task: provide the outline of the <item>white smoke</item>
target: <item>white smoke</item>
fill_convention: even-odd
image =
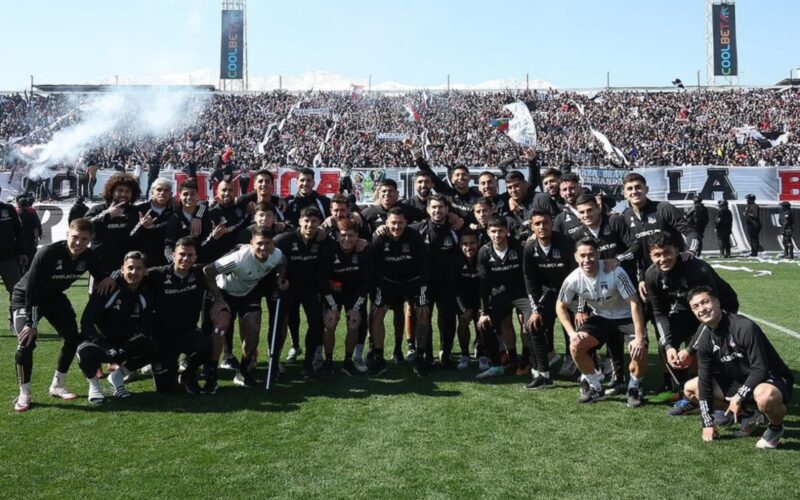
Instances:
[[[78,110],[77,122],[54,133],[51,140],[47,143],[19,148],[16,155],[30,165],[29,178],[48,177],[46,169],[58,165],[74,166],[84,152],[111,144],[120,145],[143,139],[161,139],[180,134],[194,123],[211,97],[210,92],[192,92],[163,88],[143,91],[122,89],[114,92],[72,98]]]

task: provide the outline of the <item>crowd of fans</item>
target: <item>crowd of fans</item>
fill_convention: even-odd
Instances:
[[[671,92],[615,91],[591,92],[531,91],[430,93],[422,91],[398,95],[313,92],[301,93],[272,92],[246,95],[214,94],[190,126],[156,139],[137,132],[134,119],[129,129],[116,130],[83,158],[98,168],[118,168],[157,163],[161,169],[213,169],[231,161],[236,168],[258,168],[265,165],[353,168],[409,166],[399,138],[406,135],[425,147],[429,162],[438,166],[493,166],[519,151],[494,120],[512,117],[502,106],[520,100],[527,104],[537,128],[539,160],[543,166],[585,165],[589,166],[714,165],[739,166],[800,164],[799,134],[800,92],[787,88],[777,89],[675,91]],[[0,144],[28,145],[46,143],[57,131],[82,120],[80,104],[92,95],[14,95],[0,96]],[[608,155],[602,145],[591,133],[591,128],[603,133],[625,155],[625,162]],[[737,135],[737,129],[749,126],[754,133]],[[766,141],[784,135],[780,141]],[[11,168],[7,158],[3,167]],[[409,119],[416,112],[418,120]]]

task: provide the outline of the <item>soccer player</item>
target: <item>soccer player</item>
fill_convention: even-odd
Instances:
[[[412,228],[418,231],[424,240],[430,260],[430,267],[438,272],[431,273],[428,294],[431,306],[435,305],[437,310],[437,321],[441,340],[440,365],[447,370],[454,367],[451,357],[456,331],[457,304],[453,292],[456,288],[458,277],[459,238],[457,233],[449,223],[450,202],[444,195],[437,193],[429,198],[427,211],[429,216],[428,220],[412,225]],[[430,347],[423,344],[417,347],[427,352]],[[430,343],[433,338],[430,330],[426,336]]]
[[[154,356],[153,333],[154,327],[153,306],[149,296],[142,286],[146,273],[144,255],[138,251],[130,251],[123,257],[120,275],[116,279],[117,289],[108,296],[93,291],[81,319],[81,333],[83,340],[77,350],[79,366],[89,382],[88,401],[94,404],[102,404],[105,399],[96,375],[102,363],[116,363],[119,367],[107,377],[114,390],[114,398],[127,398],[131,395],[123,383],[125,375],[151,362]]]
[[[293,195],[289,196],[286,201],[287,207],[286,215],[286,220],[297,227],[303,209],[309,207],[313,207],[317,209],[322,216],[322,220],[330,215],[330,200],[325,196],[318,194],[314,189],[314,170],[308,168],[304,168],[299,171],[297,179],[297,192]]]
[[[299,315],[301,305],[305,313],[308,327],[305,339],[305,357],[302,372],[304,378],[310,378],[317,370],[313,362],[321,353],[317,354],[317,349],[322,346],[323,327],[322,322],[322,306],[320,298],[324,277],[320,274],[321,257],[330,243],[329,239],[317,240],[318,230],[324,216],[314,205],[303,209],[298,220],[298,229],[278,235],[274,244],[286,257],[286,273],[285,278],[288,282],[288,287],[283,295],[280,313],[281,334],[275,351],[280,352],[288,320],[293,314]]]
[[[401,202],[402,204],[412,206],[418,210],[425,211],[427,210],[427,203],[432,191],[435,176],[428,172],[420,170],[416,172],[414,182],[415,195],[410,198],[406,199]]]
[[[31,400],[30,383],[39,319],[45,317],[63,340],[57,363],[57,367],[48,392],[51,396],[65,400],[75,399],[77,395],[66,387],[65,378],[80,343],[80,336],[74,310],[64,292],[88,270],[97,282],[97,293],[101,295],[109,292],[115,285],[113,280],[108,278],[94,251],[88,248],[93,235],[92,223],[85,219],[77,219],[70,223],[66,240],[47,245],[38,250],[32,261],[29,269],[15,286],[12,294],[11,307],[13,314],[13,329],[18,338],[18,344],[15,361],[20,393],[14,404],[15,411],[22,412],[29,408]]]
[[[462,231],[460,237],[460,247],[462,256],[458,261],[458,279],[456,289],[456,300],[458,308],[458,320],[457,333],[461,355],[457,368],[463,370],[469,367],[470,361],[469,349],[470,335],[470,324],[474,324],[477,330],[477,321],[481,309],[480,302],[480,278],[477,266],[477,257],[480,245],[477,233],[468,228]]]
[[[507,206],[501,194],[499,194],[497,178],[494,173],[487,171],[482,171],[478,177],[478,189],[484,198],[490,200],[495,212],[500,215],[504,215],[507,210]],[[473,209],[477,201],[477,199],[473,204]]]
[[[582,226],[581,221],[576,208],[576,201],[583,194],[583,189],[580,184],[580,179],[577,174],[570,172],[562,175],[559,181],[559,191],[561,199],[565,201],[562,211],[555,216],[554,223],[554,231],[561,233],[576,239],[574,234],[579,231]]]
[[[402,210],[408,223],[413,223],[425,219],[427,215],[425,211],[408,204],[403,204],[399,202],[399,195],[397,183],[391,179],[385,179],[380,182],[376,191],[377,195],[376,198],[377,202],[362,211],[362,217],[369,227],[372,234],[380,227],[384,225],[387,219],[389,210],[397,206]]]
[[[354,221],[346,218],[337,221],[337,243],[327,246],[322,257],[320,274],[323,278],[323,315],[325,360],[322,369],[324,377],[329,378],[333,375],[333,351],[335,343],[335,333],[340,317],[340,310],[344,308],[347,321],[345,343],[345,355],[341,370],[345,375],[352,376],[366,371],[366,365],[362,369],[353,363],[353,353],[359,337],[361,324],[366,321],[367,300],[371,285],[370,268],[370,249],[366,248],[360,251],[356,248],[358,240],[358,224]]]
[[[756,257],[760,249],[760,243],[759,239],[761,228],[761,224],[759,212],[759,206],[755,203],[756,197],[753,193],[746,195],[746,205],[743,214],[745,218],[745,223],[749,242],[751,249],[750,256]]]
[[[601,386],[602,373],[595,364],[590,351],[607,342],[613,358],[621,358],[623,339],[628,341],[631,358],[628,392],[628,406],[634,408],[641,406],[643,402],[639,383],[644,376],[647,360],[647,340],[643,308],[637,296],[636,289],[623,269],[618,267],[608,271],[605,262],[601,261],[598,242],[592,238],[585,238],[576,243],[575,257],[578,267],[563,282],[556,305],[556,311],[560,321],[570,338],[570,352],[582,374],[580,403],[592,403],[606,398]],[[569,310],[569,304],[579,296],[593,309],[593,313],[576,331]]]
[[[732,214],[725,199],[718,202],[719,209],[715,217],[715,230],[717,235],[720,257],[725,258],[731,258],[731,243],[730,239],[732,231]]]
[[[143,252],[150,267],[157,267],[167,263],[165,252],[165,241],[168,222],[174,214],[172,202],[172,182],[165,178],[157,178],[152,183],[150,193],[150,200],[136,205],[139,221],[131,233],[133,247]]]
[[[253,192],[240,195],[236,203],[241,208],[246,208],[249,213],[255,214],[256,206],[260,203],[267,202],[271,203],[277,222],[285,223],[285,211],[287,207],[285,200],[274,194],[274,175],[270,170],[262,169],[256,172],[254,178],[254,190]]]
[[[102,195],[103,202],[91,207],[85,217],[92,222],[94,229],[94,238],[91,245],[92,249],[96,252],[99,260],[108,273],[118,268],[124,256],[132,247],[133,241],[130,235],[132,230],[139,221],[139,215],[137,209],[133,206],[133,202],[139,199],[140,191],[139,184],[133,176],[123,173],[118,173],[111,176],[104,185]]]
[[[703,441],[711,441],[718,436],[713,409],[724,409],[727,417],[735,421],[743,417],[745,405],[755,403],[757,408],[769,421],[768,427],[755,446],[762,449],[773,449],[777,447],[784,432],[784,420],[791,398],[794,379],[791,372],[757,324],[748,318],[723,310],[718,297],[710,287],[698,287],[690,291],[687,298],[690,308],[702,325],[696,334],[694,344],[697,353],[698,367],[698,378],[688,381],[685,388],[686,395],[701,406],[703,431],[702,435]],[[742,434],[753,432],[752,421],[746,422],[742,419]]]
[[[229,309],[232,319],[238,316],[243,355],[233,382],[238,386],[251,387],[257,385],[254,373],[261,320],[261,310],[260,303],[263,291],[259,286],[261,280],[277,268],[276,282],[279,289],[284,290],[287,285],[284,278],[286,264],[284,254],[274,246],[272,231],[265,227],[257,227],[252,231],[251,245],[246,245],[220,258],[204,267],[205,281],[218,309]],[[214,335],[211,356],[214,360],[218,359],[222,348],[222,338]],[[206,380],[205,392],[214,392],[217,382],[212,373]],[[223,330],[232,330],[232,324]]]
[[[406,302],[411,305],[415,321],[416,341],[422,346],[426,345],[430,313],[428,305],[427,290],[429,282],[429,259],[424,241],[418,232],[408,228],[408,222],[402,207],[394,207],[388,210],[386,222],[387,229],[386,234],[376,234],[373,239],[372,248],[372,257],[374,281],[370,332],[373,340],[374,360],[371,372],[375,376],[385,373],[387,369],[384,354],[385,328],[383,322],[388,308],[401,307]],[[427,374],[430,360],[426,362],[422,356],[414,356],[414,369],[417,374],[423,376]]]
[[[542,180],[544,191],[536,194],[533,203],[533,209],[540,211],[549,211],[554,218],[563,210],[564,202],[560,195],[560,182],[562,175],[561,171],[555,168],[548,168],[542,175]],[[576,190],[580,188],[578,180],[574,189]]]
[[[673,368],[672,374],[681,388],[688,379],[688,353],[678,353],[682,344],[689,345],[693,334],[697,330],[699,323],[690,310],[686,301],[686,293],[698,286],[710,286],[715,292],[727,312],[738,312],[739,304],[737,294],[730,285],[721,278],[711,266],[700,259],[691,259],[684,261],[679,255],[677,246],[666,233],[656,233],[648,238],[648,250],[653,263],[644,275],[648,294],[652,307],[660,345],[665,352],[667,363]],[[698,408],[685,398],[680,398],[667,413],[672,416],[684,415]]]
[[[534,379],[525,387],[531,389],[549,388],[554,386],[550,375],[548,354],[552,349],[553,329],[556,317],[555,304],[558,293],[565,279],[576,267],[575,256],[575,242],[568,236],[553,230],[553,221],[549,212],[541,211],[534,211],[531,218],[531,227],[534,237],[526,243],[523,252],[523,270],[527,295],[530,301],[532,312],[528,321],[526,339],[530,352],[531,373]]]
[[[520,243],[509,237],[508,222],[503,218],[495,216],[488,223],[491,242],[480,249],[478,255],[478,268],[480,279],[481,302],[483,307],[478,323],[478,328],[481,333],[483,344],[490,358],[490,366],[476,376],[481,379],[499,376],[505,372],[501,363],[498,337],[502,323],[510,316],[515,308],[523,317],[523,327],[527,325],[531,312],[531,304],[526,293],[523,275],[523,250]],[[513,363],[517,363],[515,343],[509,343],[509,360]]]
[[[193,179],[188,179],[179,186],[179,198],[180,206],[169,219],[165,231],[164,254],[168,262],[172,262],[175,245],[179,239],[191,236],[193,221],[200,220],[200,230],[195,239],[199,242],[204,242],[212,232],[212,223],[206,203],[199,203],[197,182]],[[197,258],[199,263],[204,263],[208,261],[200,248],[196,248],[198,253]],[[217,230],[217,235],[221,237],[224,226]]]
[[[22,228],[19,216],[14,206],[0,201],[0,276],[8,293],[11,294],[14,287],[20,278],[20,271],[28,262],[23,247]]]
[[[699,196],[695,196],[693,200],[693,205],[688,211],[685,216],[688,223],[694,230],[698,241],[696,253],[697,258],[701,256],[703,240],[706,227],[709,221],[708,209],[703,204],[703,199]]]
[[[208,360],[211,348],[211,339],[197,328],[203,306],[206,287],[202,266],[196,264],[198,258],[196,241],[185,236],[176,241],[172,264],[148,269],[147,276],[147,285],[152,297],[155,314],[154,340],[156,345],[158,370],[154,370],[154,381],[159,392],[171,392],[175,389],[177,381],[190,395],[202,392],[197,380],[197,368]],[[181,353],[186,354],[186,368],[178,379],[178,358]],[[213,379],[216,359],[209,367]]]
[[[780,202],[779,224],[781,228],[782,243],[784,250],[782,258],[793,259],[794,257],[794,244],[792,240],[793,232],[793,216],[790,202],[786,201]]]
[[[523,175],[519,171],[513,170],[506,175],[506,192],[502,196],[504,201],[508,207],[507,212],[509,217],[515,221],[515,234],[521,239],[527,239],[529,232],[530,214],[533,209],[534,201],[536,194],[529,186]]]
[[[458,165],[449,171],[449,177],[447,182],[442,180],[438,177],[424,158],[421,151],[413,149],[412,153],[416,165],[419,170],[428,173],[431,177],[433,181],[433,187],[436,193],[444,195],[450,198],[452,207],[461,218],[469,213],[475,200],[483,196],[476,188],[469,185],[471,180],[469,169],[463,165]]]

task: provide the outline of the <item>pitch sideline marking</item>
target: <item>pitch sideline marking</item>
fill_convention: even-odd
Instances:
[[[755,322],[763,324],[773,329],[786,334],[797,339],[800,339],[800,333],[797,332],[782,326],[756,317],[749,314],[741,313],[743,315],[750,318]]]

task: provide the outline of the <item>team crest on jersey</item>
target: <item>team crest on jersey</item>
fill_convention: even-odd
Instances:
[[[82,261],[81,261],[77,263],[76,267],[76,271],[79,272],[84,272],[86,269],[86,263]]]
[[[508,255],[509,256],[509,260],[517,260],[517,255],[515,251],[513,250],[511,250]]]
[[[312,244],[310,251],[312,253],[318,253],[319,249],[319,245],[315,243],[316,244]]]
[[[602,280],[599,284],[601,293],[604,295],[608,293],[608,283],[603,281]]]
[[[451,238],[449,237],[443,241],[443,247],[448,249],[453,247],[453,242]]]
[[[401,251],[404,253],[409,253],[410,251],[410,245],[408,244],[403,244],[401,247]]]
[[[121,299],[116,299],[116,300],[112,309],[119,310],[121,309],[121,303],[122,303]]]
[[[653,216],[648,216],[647,219],[648,224],[656,224],[656,218]]]
[[[561,257],[560,251],[557,249],[553,249],[552,254],[554,259],[560,259]]]
[[[356,264],[358,263],[358,259],[356,255],[354,253],[351,257],[351,262],[352,264]]]

